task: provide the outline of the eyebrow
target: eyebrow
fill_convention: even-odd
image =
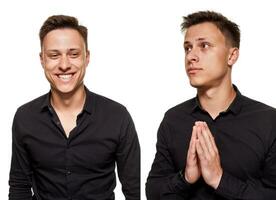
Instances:
[[[207,39],[208,38],[201,37],[199,38],[197,38],[196,41],[203,41]],[[188,41],[184,41],[184,45],[187,44],[191,43]]]
[[[61,52],[57,49],[49,49],[44,52]],[[69,51],[78,51],[82,49],[79,48],[70,48]]]
[[[45,52],[58,52],[58,50],[54,49],[47,49],[49,50],[45,50]]]
[[[201,38],[196,39],[196,41],[202,41],[207,39],[203,37]]]
[[[70,48],[69,51],[82,50],[79,48]]]

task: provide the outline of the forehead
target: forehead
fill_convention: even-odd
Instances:
[[[42,45],[46,48],[57,49],[62,47],[65,48],[69,48],[78,47],[80,48],[84,46],[84,41],[82,37],[78,31],[74,29],[69,28],[66,28],[62,29],[56,29],[51,31],[44,37]]]
[[[217,28],[217,26],[210,22],[206,22],[198,24],[197,24],[190,27],[186,30],[185,37],[185,42],[192,42],[196,41],[200,39],[204,39],[214,41],[224,41],[225,43],[225,38],[221,31]]]

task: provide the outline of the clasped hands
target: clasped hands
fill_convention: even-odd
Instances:
[[[202,177],[206,183],[215,189],[218,187],[223,171],[220,162],[220,158],[218,150],[211,132],[206,123],[207,122],[203,122],[197,121],[193,127],[192,134],[187,154],[186,167],[184,172],[184,176],[187,182],[191,184],[195,183],[199,179],[202,175]]]

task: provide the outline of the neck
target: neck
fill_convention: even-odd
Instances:
[[[77,89],[72,92],[68,93],[61,93],[53,89],[51,89],[51,103],[54,108],[57,112],[69,112],[76,113],[76,114],[80,113],[83,108],[85,102],[86,94],[85,90],[84,85],[80,85]]]
[[[214,87],[202,89],[198,89],[198,97],[201,105],[203,109],[207,111],[214,120],[219,114],[221,112],[225,111],[230,105],[234,99],[236,95],[236,93],[233,87],[231,81],[229,84],[225,84]]]

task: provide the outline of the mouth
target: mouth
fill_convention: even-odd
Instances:
[[[193,75],[202,70],[204,69],[200,68],[197,68],[191,67],[193,68],[189,68],[188,67],[187,72],[189,75]]]
[[[71,80],[75,73],[69,73],[67,74],[57,74],[57,77],[64,82],[69,82]]]

